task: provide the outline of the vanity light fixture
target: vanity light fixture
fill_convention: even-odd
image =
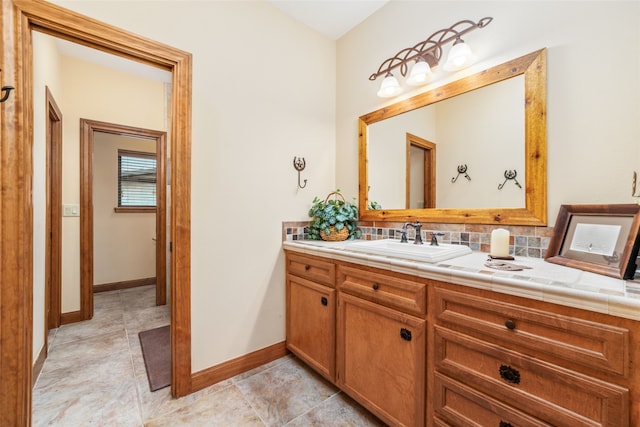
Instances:
[[[476,23],[469,20],[459,21],[448,28],[437,31],[428,38],[412,47],[406,48],[397,53],[394,57],[386,59],[380,66],[377,72],[370,76],[369,80],[373,81],[381,76],[385,77],[377,94],[381,97],[392,97],[401,93],[402,89],[392,70],[398,69],[402,77],[407,76],[410,62],[415,62],[410,72],[406,82],[411,85],[416,86],[428,83],[433,76],[432,69],[440,63],[443,53],[443,48],[446,44],[454,42],[443,68],[448,71],[455,71],[470,66],[475,59],[468,44],[462,40],[462,36],[478,28],[484,28],[492,21],[493,17],[484,17]]]

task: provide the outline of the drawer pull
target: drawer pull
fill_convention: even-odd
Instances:
[[[321,297],[321,303],[323,306],[327,306],[328,305],[328,301],[326,297]]]
[[[500,377],[507,382],[514,384],[518,384],[520,381],[520,373],[515,369],[509,366],[505,365],[501,365],[499,369]]]
[[[412,340],[412,334],[410,330],[403,328],[401,328],[400,333],[400,335],[403,340],[410,341]]]
[[[516,328],[516,324],[514,320],[510,319],[509,319],[505,321],[505,325],[508,329],[513,330]]]
[[[306,271],[310,270],[311,266],[307,264],[304,266],[305,271]]]
[[[500,421],[499,426],[500,427],[514,427],[509,423],[504,421]]]
[[[377,283],[373,283],[373,287],[372,285],[373,290],[378,290],[379,288],[379,284]]]

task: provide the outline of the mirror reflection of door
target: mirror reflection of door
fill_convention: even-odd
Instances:
[[[434,208],[436,203],[436,144],[432,142],[407,132],[406,137],[407,156],[406,179],[406,208],[411,209]]]

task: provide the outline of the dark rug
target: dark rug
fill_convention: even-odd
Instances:
[[[170,327],[170,325],[165,326],[145,331],[139,332],[139,337],[148,378],[151,391],[156,391],[170,385],[171,375]]]

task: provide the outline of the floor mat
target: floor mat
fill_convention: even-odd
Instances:
[[[170,385],[171,375],[170,325],[140,332],[139,337],[148,378],[151,391],[155,391]]]

